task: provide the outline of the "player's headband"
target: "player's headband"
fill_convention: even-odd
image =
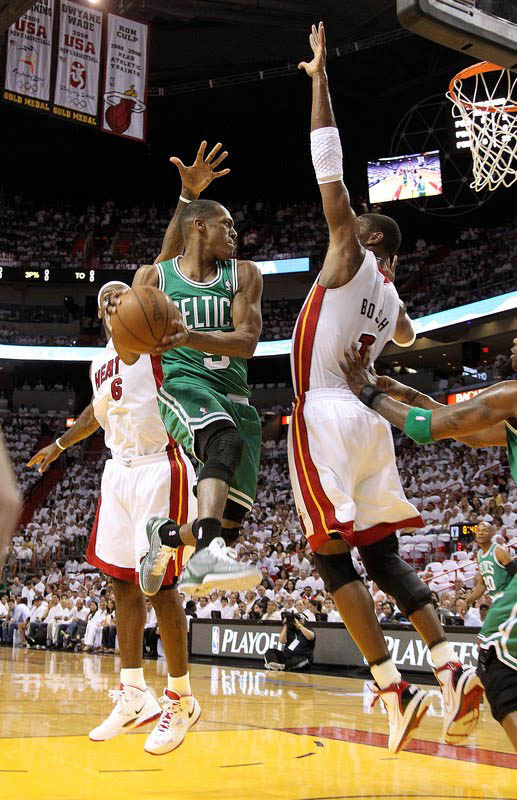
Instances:
[[[109,287],[114,286],[124,287],[130,290],[130,286],[122,281],[113,280],[108,282],[102,286],[98,293],[97,299],[97,303],[99,308],[101,307],[101,299],[103,294]]]

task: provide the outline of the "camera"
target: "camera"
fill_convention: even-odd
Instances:
[[[300,614],[292,611],[285,611],[281,613],[281,619],[283,623],[293,628],[295,624],[295,620],[301,621],[302,618]]]

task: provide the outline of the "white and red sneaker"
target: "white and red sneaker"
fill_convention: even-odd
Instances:
[[[474,669],[470,667],[465,667],[459,662],[449,662],[435,671],[435,675],[440,685],[445,706],[445,710],[442,736],[447,744],[463,744],[475,728],[479,720],[479,707],[483,698],[484,690],[481,682]]]
[[[145,751],[154,755],[166,754],[180,746],[184,739],[187,732],[198,720],[201,714],[201,709],[197,700],[191,695],[181,696],[169,689],[164,689],[164,695],[159,699],[162,706],[162,713],[159,721],[146,740],[144,747]]]
[[[134,686],[120,684],[120,690],[109,690],[109,697],[116,704],[109,716],[97,727],[90,731],[89,735],[90,741],[103,741],[111,739],[120,734],[125,734],[158,718],[161,712],[161,708],[155,697],[148,689],[142,690]]]
[[[402,680],[398,685],[394,683],[382,691],[375,683],[372,687],[375,695],[372,705],[380,698],[387,712],[389,725],[389,735],[388,748],[392,753],[397,753],[409,742],[420,723],[431,701],[428,693]]]

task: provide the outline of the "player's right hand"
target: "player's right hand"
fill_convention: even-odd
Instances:
[[[318,26],[312,25],[311,33],[309,39],[310,46],[314,55],[313,59],[309,62],[300,62],[297,69],[304,69],[309,76],[313,77],[319,73],[324,73],[326,65],[326,40],[323,22],[320,22]]]
[[[229,168],[224,169],[217,172],[214,170],[228,157],[228,152],[224,151],[218,155],[219,151],[222,147],[222,143],[217,143],[204,159],[204,155],[207,145],[207,141],[202,141],[194,162],[191,166],[187,166],[182,162],[180,158],[174,156],[170,158],[170,162],[176,165],[179,171],[182,182],[182,195],[186,191],[197,197],[202,191],[208,187],[213,180],[224,176],[231,172]]]
[[[49,465],[59,457],[62,451],[55,442],[54,442],[40,450],[31,458],[27,464],[28,468],[40,464],[38,471],[41,473],[45,472]]]

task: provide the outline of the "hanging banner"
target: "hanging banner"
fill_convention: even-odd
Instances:
[[[41,0],[9,27],[7,34],[7,50],[5,84],[3,98],[8,101],[45,111],[49,109],[54,0]]]
[[[98,121],[99,77],[101,50],[103,15],[101,11],[60,0],[59,37],[57,70],[52,113],[62,118],[96,127]]]
[[[148,58],[149,48],[149,25],[108,13],[104,91],[103,95],[101,128],[106,132],[141,141],[146,139]]]

